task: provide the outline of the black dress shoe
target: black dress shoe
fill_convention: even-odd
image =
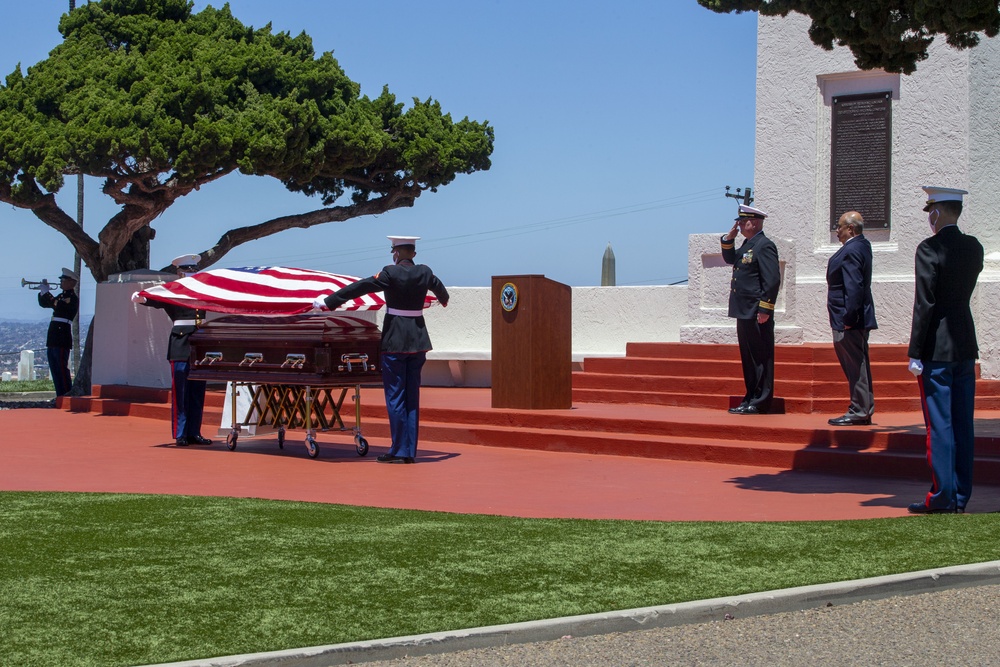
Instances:
[[[200,435],[196,435],[187,439],[189,444],[204,445],[209,445],[213,444],[213,440],[205,438]]]
[[[953,513],[957,513],[956,509],[932,508],[927,507],[924,502],[919,502],[908,505],[908,512],[912,514],[930,514]]]
[[[731,408],[727,411],[732,414],[743,414],[745,410],[748,406],[746,403],[742,403],[739,405]]]
[[[748,405],[738,414],[757,415],[767,414],[767,411],[753,405]]]
[[[187,446],[190,444],[189,443],[188,439],[184,437],[179,437],[181,438],[177,438],[175,442],[176,446]]]
[[[377,456],[376,461],[381,463],[402,464],[410,464],[414,463],[414,457],[401,457],[388,454]]]
[[[871,417],[858,417],[845,415],[843,416],[829,419],[828,424],[835,426],[868,425],[871,425]]]

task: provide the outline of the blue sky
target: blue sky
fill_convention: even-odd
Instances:
[[[588,0],[440,0],[364,3],[335,0],[232,0],[230,9],[244,23],[258,28],[271,21],[275,31],[308,32],[317,52],[332,51],[344,70],[371,97],[387,84],[400,102],[433,96],[452,117],[490,121],[497,136],[490,171],[462,176],[436,193],[424,193],[413,208],[302,230],[292,230],[236,248],[216,266],[287,265],[365,276],[389,262],[387,234],[421,235],[417,261],[430,265],[448,286],[486,286],[492,275],[539,274],[573,286],[598,285],[606,244],[615,250],[618,285],[668,284],[686,279],[688,234],[729,230],[736,203],[723,197],[724,186],[752,186],[756,39],[756,14],[716,15],[691,0],[627,0],[621,4]],[[320,207],[319,200],[286,192],[276,180],[232,175],[182,199],[153,224],[152,266],[159,269],[177,255],[209,248],[227,229]],[[0,274],[0,318],[39,319],[46,317],[19,279],[53,278],[74,259],[70,243],[25,211],[0,204],[0,229],[6,250]],[[58,18],[68,7],[67,0],[40,0],[29,3],[6,3],[0,31],[0,76],[42,60],[59,43]],[[84,228],[94,236],[114,212],[96,179],[86,179]],[[70,180],[57,199],[70,213],[76,210],[76,183]],[[84,270],[83,313],[93,313],[94,283]],[[198,0],[194,11],[214,3]]]

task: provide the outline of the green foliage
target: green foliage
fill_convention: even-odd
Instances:
[[[927,49],[936,35],[944,35],[951,46],[958,48],[970,48],[979,43],[979,32],[994,38],[1000,31],[1000,7],[997,0],[867,0],[860,2],[853,0],[697,0],[702,6],[720,13],[755,11],[768,16],[784,16],[793,11],[808,16],[813,20],[808,34],[814,43],[828,50],[836,44],[850,47],[860,69],[881,69],[909,74],[915,71],[918,63],[927,58]]]
[[[41,392],[54,391],[54,385],[51,379],[43,380],[17,380],[4,382],[0,382],[0,394],[9,393]]]
[[[289,190],[319,197],[327,208],[349,193],[354,204],[301,219],[244,229],[202,253],[209,265],[231,249],[234,237],[246,242],[294,226],[307,226],[411,205],[422,191],[449,184],[459,174],[489,169],[494,130],[486,123],[465,119],[455,123],[435,100],[417,101],[407,110],[386,90],[375,100],[360,95],[360,86],[348,78],[330,52],[316,56],[308,34],[273,33],[270,25],[255,29],[238,22],[227,5],[194,13],[189,0],[103,0],[86,4],[64,16],[59,26],[65,40],[43,61],[23,72],[19,66],[0,88],[0,200],[33,210],[39,218],[68,236],[98,280],[120,267],[115,262],[130,238],[177,199],[232,171],[280,179]],[[66,224],[71,222],[48,195],[62,188],[65,173],[74,169],[105,179],[104,191],[122,207],[96,240]]]
[[[952,515],[861,521],[786,523],[688,523],[522,519],[243,499],[124,495],[3,492],[0,503],[0,663],[16,665],[137,665],[309,646],[674,603],[998,559],[998,514]]]

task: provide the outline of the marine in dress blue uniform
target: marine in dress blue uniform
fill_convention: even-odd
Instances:
[[[67,395],[73,386],[69,366],[69,359],[73,344],[71,325],[79,311],[79,298],[75,290],[79,280],[79,275],[67,268],[63,268],[60,278],[60,294],[53,296],[49,284],[43,279],[38,296],[38,302],[41,307],[53,309],[53,314],[48,328],[46,341],[48,365],[57,396]]]
[[[206,382],[189,379],[191,367],[191,353],[190,338],[204,319],[206,311],[155,301],[148,301],[137,293],[131,298],[138,303],[164,310],[173,323],[168,341],[167,358],[171,365],[172,388],[171,415],[172,435],[177,446],[198,445],[211,445],[213,441],[201,435],[206,389]],[[179,277],[195,272],[201,255],[182,255],[171,262],[177,269]]]
[[[432,292],[444,307],[448,305],[449,295],[444,285],[427,266],[414,263],[416,237],[389,236],[394,264],[386,266],[374,276],[357,281],[328,296],[317,298],[313,307],[334,310],[352,298],[375,292],[383,292],[387,307],[382,327],[381,350],[382,376],[392,442],[389,452],[376,458],[381,463],[413,463],[417,452],[419,421],[419,398],[422,368],[426,360],[426,352],[432,348],[423,314],[424,302],[428,291]]]
[[[737,219],[729,233],[721,238],[722,256],[725,262],[733,266],[728,315],[737,320],[737,332],[746,392],[740,404],[728,411],[737,414],[766,414],[770,409],[773,396],[774,374],[774,308],[780,285],[780,271],[777,248],[774,243],[763,234],[763,222],[767,214],[749,205],[740,205]],[[735,248],[735,238],[738,230],[746,239],[739,248]]]
[[[827,304],[835,352],[848,381],[850,400],[849,408],[843,416],[830,419],[828,423],[835,426],[869,425],[874,411],[874,393],[872,385],[868,342],[870,329],[878,329],[871,289],[873,256],[871,244],[863,234],[863,217],[857,211],[849,211],[839,217],[836,232],[842,245],[828,262],[826,278],[828,287]]]
[[[984,264],[984,249],[978,239],[961,231],[957,226],[965,190],[924,186],[928,201],[925,207],[933,234],[918,245],[915,258],[915,291],[909,348],[910,369],[918,379],[927,435],[927,458],[932,474],[931,487],[923,501],[911,504],[907,509],[912,513],[964,512],[972,492],[974,448],[975,363],[978,356],[978,345],[970,301]]]

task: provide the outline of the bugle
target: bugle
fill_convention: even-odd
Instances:
[[[58,280],[53,281],[49,281],[46,279],[39,281],[30,281],[23,278],[21,280],[21,287],[27,287],[28,289],[37,290],[41,289],[42,283],[46,283],[51,287],[58,286],[59,282]]]

